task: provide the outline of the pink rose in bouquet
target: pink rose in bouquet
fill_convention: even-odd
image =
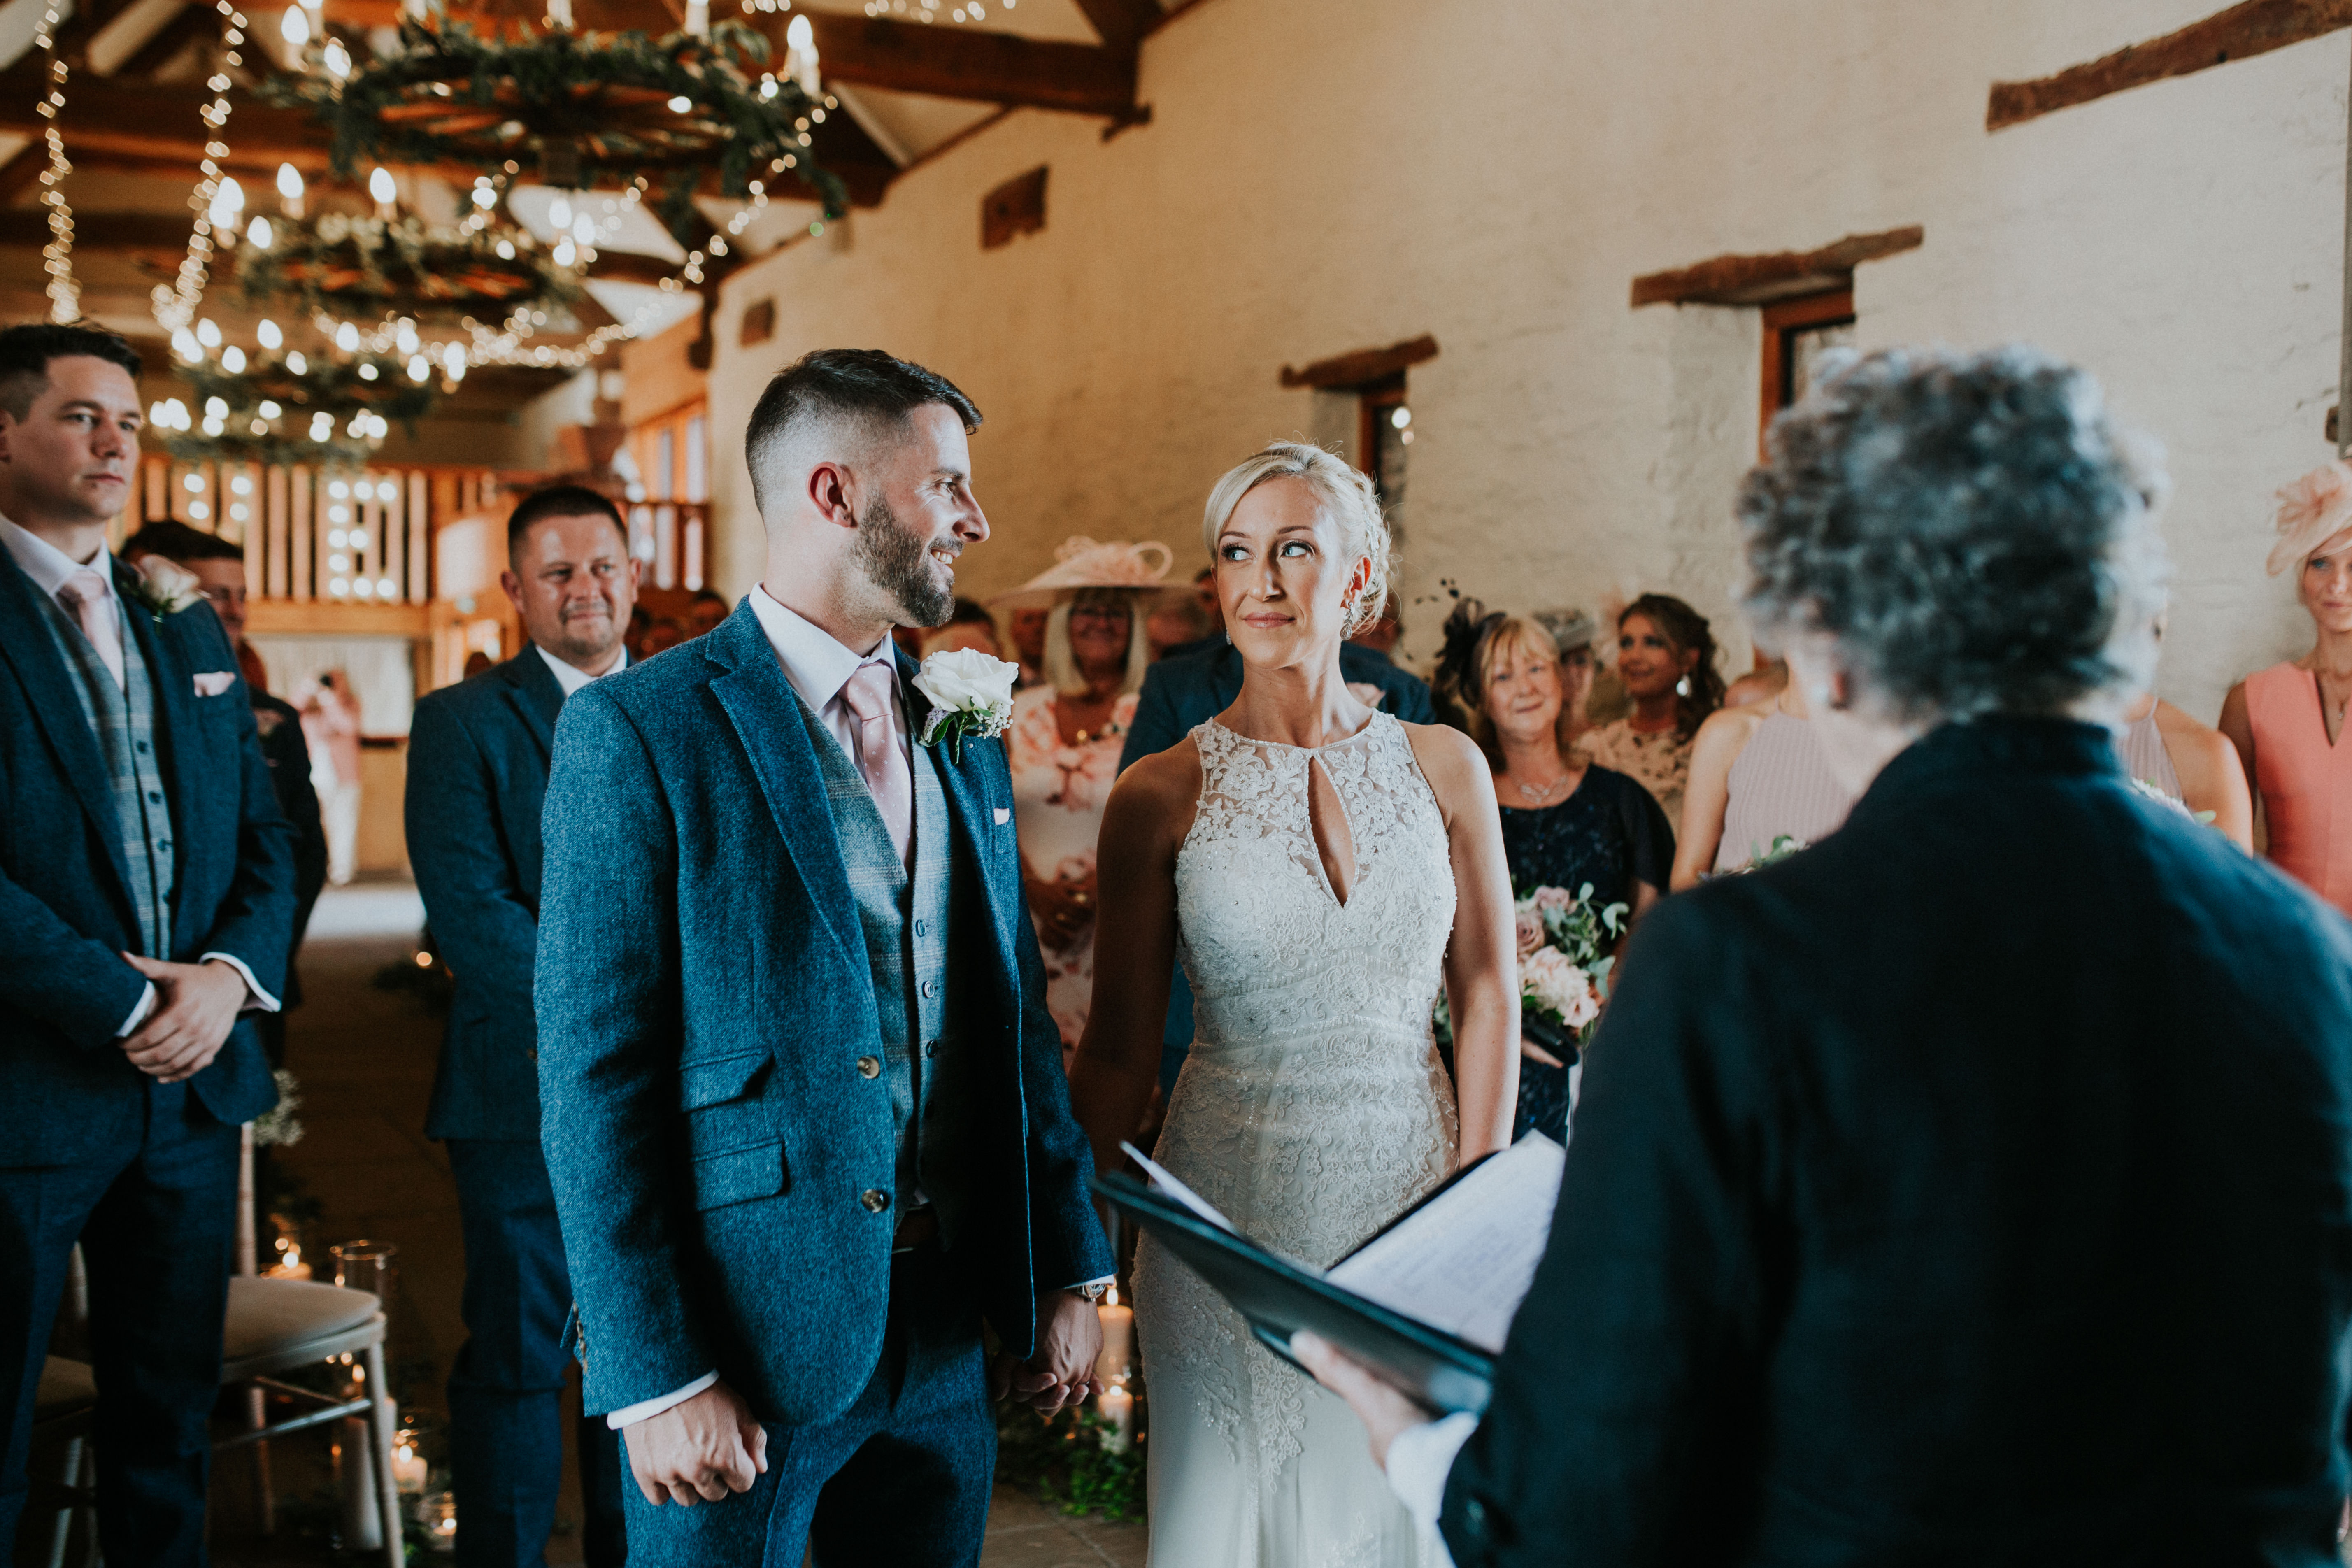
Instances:
[[[1526,957],[1521,967],[1521,989],[1526,999],[1559,1016],[1568,1028],[1578,1031],[1598,1016],[1600,1005],[1588,973],[1557,948],[1545,947]]]
[[[1531,909],[1520,909],[1516,911],[1515,920],[1517,955],[1522,959],[1544,945],[1547,940],[1542,917]]]

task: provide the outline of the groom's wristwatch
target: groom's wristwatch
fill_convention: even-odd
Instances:
[[[1071,1291],[1090,1301],[1099,1303],[1110,1287],[1110,1280],[1098,1280],[1069,1288]]]

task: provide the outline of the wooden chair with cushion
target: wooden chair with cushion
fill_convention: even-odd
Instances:
[[[256,1401],[254,1426],[214,1444],[216,1453],[354,1417],[366,1418],[370,1440],[364,1447],[382,1523],[382,1545],[387,1568],[400,1568],[404,1562],[403,1531],[393,1456],[396,1412],[385,1375],[383,1351],[387,1321],[379,1298],[369,1292],[314,1281],[254,1275],[249,1229],[239,1274],[230,1279],[222,1376],[223,1386],[246,1385],[294,1400],[300,1413],[272,1423],[261,1419],[261,1404]],[[365,1385],[361,1396],[348,1401],[279,1381],[283,1373],[347,1354],[359,1357]],[[244,1185],[250,1190],[251,1130],[247,1128]]]

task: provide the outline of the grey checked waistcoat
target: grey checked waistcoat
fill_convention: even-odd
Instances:
[[[75,676],[74,691],[109,766],[121,847],[146,956],[163,960],[171,956],[170,909],[175,877],[170,805],[156,749],[155,703],[151,680],[136,637],[121,620],[124,612],[119,592],[114,599],[125,666],[125,684],[118,689],[109,669],[79,625],[47,594],[42,595],[48,628]]]
[[[798,702],[825,785],[846,873],[864,930],[879,1028],[877,1050],[888,1074],[897,1142],[896,1201],[900,1214],[941,1194],[923,1190],[918,1172],[928,1073],[924,1064],[947,1047],[950,1012],[950,914],[953,903],[950,827],[945,797],[930,747],[912,745],[913,849],[911,871],[902,863],[863,776],[831,733],[803,702]]]

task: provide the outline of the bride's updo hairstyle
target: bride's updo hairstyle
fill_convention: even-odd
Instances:
[[[1347,617],[1341,635],[1349,636],[1376,619],[1389,591],[1391,559],[1391,537],[1370,478],[1328,451],[1303,443],[1275,443],[1223,474],[1213,489],[1204,511],[1203,540],[1212,562],[1218,560],[1218,539],[1236,507],[1249,491],[1270,479],[1293,477],[1306,481],[1318,494],[1323,514],[1338,525],[1351,552],[1370,562],[1370,578]]]
[[[1864,704],[1906,724],[1965,720],[1993,713],[2047,717],[2078,713],[2145,689],[2152,675],[2167,561],[2153,519],[2166,483],[2152,445],[2115,426],[2092,376],[2026,347],[2012,346],[1969,355],[1937,348],[1885,350],[1835,369],[1771,426],[1768,460],[1744,479],[1736,506],[1750,574],[1744,608],[1766,637],[1825,637]]]

